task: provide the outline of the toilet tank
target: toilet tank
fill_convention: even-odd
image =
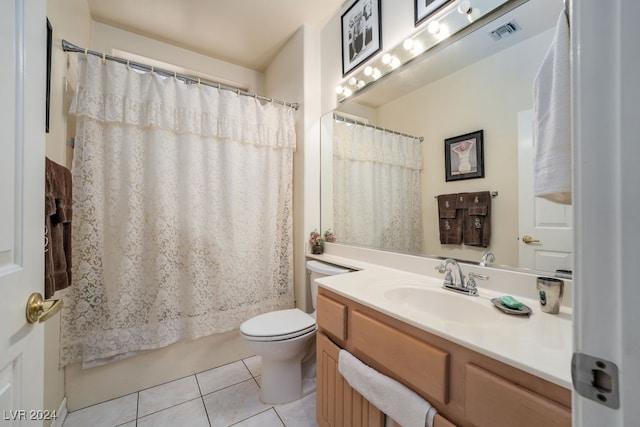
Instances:
[[[313,308],[315,312],[317,297],[317,288],[318,286],[314,279],[335,275],[347,273],[352,270],[346,268],[337,266],[313,260],[314,261],[307,261],[306,266],[310,273],[310,278],[309,278],[312,301]]]

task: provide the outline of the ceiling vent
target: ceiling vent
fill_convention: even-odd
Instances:
[[[519,31],[521,28],[514,19],[513,20],[491,31],[489,34],[495,41],[497,41],[509,36],[517,31]]]

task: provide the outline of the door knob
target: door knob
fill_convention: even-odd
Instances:
[[[534,243],[540,243],[540,240],[535,239],[531,236],[529,235],[525,235],[522,237],[522,241],[527,244]]]
[[[40,293],[34,293],[28,298],[26,309],[26,318],[29,324],[38,322],[41,323],[49,319],[61,309],[63,304],[63,300],[44,300]]]

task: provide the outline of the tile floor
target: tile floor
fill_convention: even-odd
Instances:
[[[63,425],[65,427],[99,427],[173,426],[206,427],[227,426],[250,427],[255,426],[264,427],[279,426],[294,427],[317,426],[315,419],[315,392],[297,401],[281,405],[265,405],[259,401],[260,358],[255,356],[203,372],[69,413]]]

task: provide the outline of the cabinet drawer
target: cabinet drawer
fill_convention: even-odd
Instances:
[[[501,377],[469,363],[466,367],[465,410],[465,417],[475,426],[481,427],[485,426],[490,427],[510,426],[517,425],[521,427],[571,427],[571,410],[557,403]]]
[[[337,302],[323,295],[319,294],[317,297],[317,310],[316,314],[318,326],[327,333],[337,339],[343,342],[347,339],[347,306]]]
[[[400,381],[415,391],[432,397],[443,403],[448,403],[449,383],[449,353],[438,348],[425,343],[409,335],[359,312],[355,310],[352,315],[349,334],[350,338],[349,342],[357,351],[374,359],[377,365],[373,367]]]

